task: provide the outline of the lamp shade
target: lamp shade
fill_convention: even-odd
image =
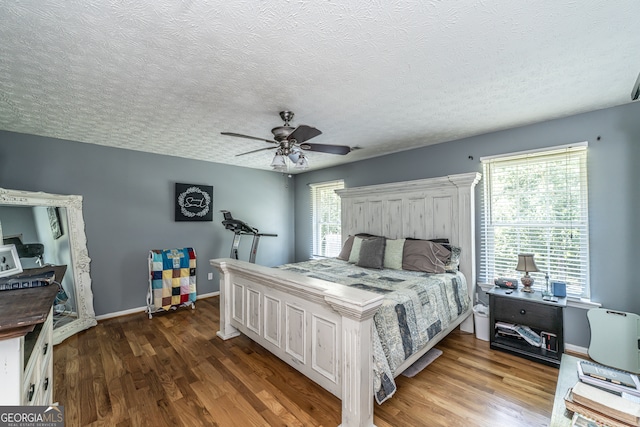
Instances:
[[[282,170],[286,169],[286,166],[285,157],[278,153],[274,156],[271,166],[276,170]]]
[[[301,153],[296,163],[295,164],[295,168],[297,169],[301,169],[303,170],[308,168],[309,167],[307,158],[302,154]]]
[[[537,272],[539,271],[535,263],[534,258],[534,254],[518,254],[518,261],[517,265],[515,269],[516,271],[531,272]]]

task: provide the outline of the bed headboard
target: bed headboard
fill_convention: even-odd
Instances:
[[[465,275],[472,295],[475,279],[475,215],[474,188],[481,178],[481,173],[473,172],[426,179],[341,189],[336,191],[341,198],[342,220],[342,238],[359,233],[368,233],[393,238],[418,238],[423,239],[448,237],[452,244],[462,248],[460,263],[460,269]]]

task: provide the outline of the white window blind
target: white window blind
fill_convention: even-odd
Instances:
[[[336,257],[340,252],[342,243],[341,232],[341,199],[335,192],[335,190],[344,188],[344,182],[340,180],[336,181],[314,184],[310,184],[311,192],[311,207],[313,230],[312,254],[315,256]]]
[[[535,281],[533,289],[545,289],[545,274],[552,280],[567,282],[567,296],[589,298],[588,198],[587,183],[587,146],[583,144],[553,148],[544,151],[523,153],[482,159],[484,174],[483,206],[481,224],[481,251],[480,280],[491,284],[496,277],[520,278],[524,273],[515,271],[519,253],[533,253],[539,272],[529,273]]]

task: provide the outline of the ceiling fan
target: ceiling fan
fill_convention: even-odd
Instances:
[[[294,113],[290,111],[281,111],[280,116],[285,125],[273,128],[271,131],[275,139],[271,140],[230,132],[220,132],[224,135],[256,140],[265,142],[274,146],[254,150],[236,155],[240,156],[266,150],[276,149],[276,153],[271,165],[275,170],[286,170],[286,164],[285,157],[288,157],[298,169],[304,169],[308,168],[308,161],[303,151],[304,150],[341,155],[346,155],[351,151],[351,147],[338,145],[320,144],[307,143],[307,141],[321,134],[321,131],[313,127],[305,125],[300,125],[297,127],[290,126],[290,121],[293,119]]]

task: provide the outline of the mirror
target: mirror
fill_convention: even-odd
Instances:
[[[97,324],[93,304],[93,294],[91,289],[90,264],[86,242],[85,227],[82,210],[82,196],[72,195],[61,195],[4,189],[0,189],[0,236],[4,242],[20,245],[19,255],[24,270],[23,274],[36,274],[54,269],[56,274],[55,280],[61,284],[63,292],[59,292],[54,305],[54,329],[53,336],[54,344],[58,344],[68,337]]]

